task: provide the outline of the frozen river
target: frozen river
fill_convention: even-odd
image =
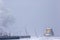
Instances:
[[[5,40],[60,40],[60,37],[30,37],[32,38],[28,38],[20,39],[4,39]],[[2,40],[3,40],[3,39],[2,39]]]
[[[60,40],[60,38],[58,37],[40,37],[36,38],[38,37],[32,37],[34,38],[26,39],[19,39],[22,40]]]

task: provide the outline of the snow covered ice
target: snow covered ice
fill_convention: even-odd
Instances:
[[[31,37],[33,38],[29,38],[19,39],[20,40],[60,40],[60,38],[58,37],[48,37],[50,38],[44,37],[37,37],[39,38],[35,37]]]

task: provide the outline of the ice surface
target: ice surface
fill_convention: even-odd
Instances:
[[[58,37],[42,37],[36,38],[38,37],[34,37],[32,38],[20,39],[21,40],[60,40],[60,38]]]

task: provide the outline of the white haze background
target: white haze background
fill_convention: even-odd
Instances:
[[[60,4],[60,0],[2,0],[2,1],[0,0],[0,5],[2,5],[2,3],[5,3],[3,4],[3,8],[7,8],[10,11],[8,13],[11,13],[9,14],[10,15],[10,14],[13,15],[13,17],[15,18],[15,23],[13,25],[10,26],[8,26],[8,28],[7,29],[5,29],[7,31],[9,30],[9,32],[11,32],[12,34],[14,34],[14,35],[31,35],[31,36],[43,36],[43,34],[46,27],[51,27],[53,30],[55,34],[55,36],[60,36],[60,32],[59,31],[60,30],[60,5],[59,4]],[[25,32],[25,27],[27,31],[27,34],[26,34],[26,32]],[[2,2],[3,1],[3,2]],[[35,33],[36,32],[36,33]]]

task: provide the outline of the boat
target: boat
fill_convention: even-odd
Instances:
[[[12,33],[2,32],[1,30],[0,35],[0,40],[8,40],[15,39],[13,40],[18,39],[29,38],[30,38],[30,35],[22,36],[15,36],[10,34]]]

